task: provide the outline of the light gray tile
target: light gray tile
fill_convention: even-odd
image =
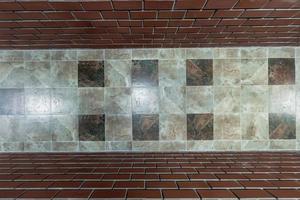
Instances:
[[[270,140],[270,149],[273,150],[295,150],[296,148],[296,140],[292,140],[288,139],[289,140]]]
[[[35,62],[25,62],[25,68],[26,72],[28,75],[28,79],[25,81],[24,86],[27,87],[32,87],[45,88],[51,87],[51,68],[50,61],[45,62],[39,62],[33,61]]]
[[[158,49],[132,49],[132,59],[157,59],[158,57]]]
[[[241,149],[241,142],[237,140],[227,140],[219,141],[221,140],[217,140],[215,141],[214,142],[214,149],[218,151],[240,151]]]
[[[135,151],[159,151],[159,141],[133,141],[132,144],[132,150]]]
[[[132,88],[132,109],[133,113],[140,114],[151,114],[158,113],[159,111],[159,93],[158,88],[154,87],[149,87],[147,88]]]
[[[0,133],[0,141],[3,142],[20,142],[24,140],[24,120],[25,120],[24,116],[0,116],[0,128],[1,126]]]
[[[4,142],[3,144],[2,142],[0,149],[2,149],[2,151],[7,152],[20,152],[24,151],[24,143],[22,142]]]
[[[86,61],[99,60],[103,60],[104,58],[104,50],[98,49],[93,50],[95,49],[88,50],[90,49],[82,49],[77,51],[77,57],[79,61]]]
[[[236,113],[240,112],[240,87],[215,87],[214,90],[214,112],[219,113],[228,113],[226,112]]]
[[[175,140],[180,141],[185,140],[187,139],[186,128],[186,115],[180,115],[170,114],[172,115],[161,114],[159,117],[159,128],[160,140]]]
[[[242,59],[241,62],[241,84],[248,85],[267,85],[268,83],[268,60],[266,59]]]
[[[227,140],[240,140],[241,138],[240,118],[240,115],[238,114],[227,114],[225,115],[214,115],[214,140],[218,140],[222,139]]]
[[[159,86],[165,86],[169,87],[176,86],[185,86],[186,84],[186,77],[185,60],[159,60]]]
[[[51,51],[51,59],[53,60],[68,61],[77,60],[77,54],[76,50],[55,50]]]
[[[50,129],[50,116],[26,116],[24,122],[24,130],[23,128],[24,133],[27,133],[24,136],[24,141],[28,143],[32,142],[51,141],[52,139],[52,137]]]
[[[213,110],[213,87],[211,86],[193,86],[191,87],[186,87],[186,113],[211,113]]]
[[[129,88],[105,88],[105,113],[110,114],[127,114],[131,113],[131,89]]]
[[[106,115],[105,124],[105,135],[106,141],[127,141],[132,140],[132,120],[131,115]]]
[[[161,141],[159,142],[160,146],[159,148],[160,150],[161,151],[185,151],[186,149],[186,141]]]
[[[214,59],[213,65],[214,77],[214,85],[219,85],[233,86],[240,85],[241,81],[239,80],[241,79],[240,74],[241,60],[237,59]]]
[[[253,59],[254,58],[267,58],[268,56],[268,49],[264,47],[247,47],[245,48],[241,48],[241,57],[244,58],[249,58]]]
[[[22,50],[1,50],[0,53],[0,60],[3,61],[23,61],[24,59],[24,51]]]
[[[51,106],[52,114],[77,114],[78,112],[78,108],[77,103],[78,100],[77,89],[69,88],[53,88],[51,92]]]
[[[83,152],[94,152],[105,151],[105,142],[103,141],[80,141],[79,144],[79,150]]]
[[[25,113],[28,114],[34,114],[32,115],[41,114],[51,114],[51,96],[50,89],[31,88],[27,88],[26,90],[25,88]]]
[[[213,55],[214,59],[224,59],[235,58],[233,59],[239,58],[241,57],[241,53],[240,48],[213,48],[212,51],[213,51]]]
[[[105,86],[108,87],[130,87],[131,85],[131,60],[107,60],[104,62],[105,70]]]
[[[52,149],[53,151],[66,152],[74,152],[78,151],[79,147],[79,143],[77,142],[52,142]]]
[[[51,76],[52,74],[52,86],[55,87],[77,87],[78,83],[78,69],[77,62],[73,61],[52,61]]]
[[[249,151],[265,151],[270,149],[270,142],[267,140],[246,140],[242,141],[242,150]]]
[[[130,141],[113,141],[109,142],[106,142],[106,150],[109,151],[128,151],[132,150],[132,142]]]
[[[268,112],[268,86],[264,85],[265,86],[259,86],[255,85],[257,86],[242,86],[241,89],[241,106],[242,112]]]
[[[267,140],[269,137],[269,128],[268,117],[268,113],[245,113],[241,114],[241,123],[242,139],[245,140]]]
[[[79,88],[78,91],[78,96],[79,114],[103,114],[104,112],[104,88],[97,87],[99,88]]]
[[[50,61],[51,55],[51,51],[47,50],[29,50],[24,52],[25,60],[28,61]]]
[[[185,96],[186,94],[185,87],[161,87],[159,88],[160,92],[159,96],[160,106],[160,113],[178,114],[182,114],[185,113]]]
[[[132,55],[132,50],[130,49],[106,49],[105,52],[105,59],[131,59]]]
[[[269,86],[269,108],[270,106],[269,112],[274,113],[295,113],[295,86],[291,85],[281,85],[279,86]]]
[[[24,62],[0,62],[0,87],[5,88],[20,88],[24,87],[25,79],[26,79],[25,74]]]
[[[190,151],[213,151],[214,149],[214,144],[213,140],[189,140],[191,141],[187,141],[187,150]]]
[[[272,47],[268,48],[268,57],[271,58],[294,58],[295,56],[295,48],[293,47]]]
[[[51,151],[51,142],[25,142],[24,145],[24,151],[27,152],[47,152]]]
[[[211,48],[190,48],[186,49],[186,58],[189,59],[212,59],[213,57],[213,53]]]
[[[55,141],[61,142],[62,141],[78,141],[79,136],[78,135],[78,119],[77,115],[55,115],[51,116],[51,122],[50,126],[51,130],[52,140]]]
[[[186,49],[180,48],[173,48],[169,49],[159,49],[158,52],[159,59],[185,59],[186,57]]]

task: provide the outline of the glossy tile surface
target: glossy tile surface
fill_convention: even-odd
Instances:
[[[148,115],[134,114],[132,117],[132,128],[133,140],[143,141],[152,140],[159,140],[159,116],[154,114],[152,115]]]
[[[189,86],[193,86],[208,85],[212,85],[213,83],[213,60],[209,59],[200,59],[198,60],[192,59],[186,61],[186,74],[187,78],[186,78],[188,87]]]
[[[213,114],[188,114],[187,117],[187,139],[190,140],[213,140],[213,133],[214,119]]]
[[[295,139],[296,137],[296,130],[295,119],[295,115],[289,114],[278,114],[270,113],[269,116],[269,135],[270,139]]]
[[[295,84],[295,60],[291,58],[269,58],[268,62],[269,64],[269,84],[272,85],[280,85]]]
[[[0,89],[0,114],[3,115],[9,115],[24,114],[24,89]]]
[[[79,61],[78,66],[78,86],[81,87],[104,87],[104,62],[102,61]]]
[[[79,115],[79,140],[82,141],[104,141],[105,139],[105,119],[104,115]]]
[[[132,63],[131,73],[132,83],[133,86],[158,86],[158,60],[133,60]]]

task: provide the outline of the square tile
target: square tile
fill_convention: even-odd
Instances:
[[[25,125],[24,127],[25,117],[23,116],[17,116],[9,115],[11,116],[3,115],[1,116],[0,117],[0,128],[1,126],[0,133],[0,141],[3,142],[19,142],[24,141],[24,131]]]
[[[230,140],[240,140],[241,138],[240,119],[240,115],[238,114],[225,114],[223,115],[214,115],[214,139],[217,140],[221,139]]]
[[[107,151],[131,151],[132,149],[132,142],[130,141],[108,141],[105,143],[106,147],[105,146],[106,150]]]
[[[214,136],[213,128],[214,126],[214,119],[213,114],[188,114],[187,117],[187,139],[190,140],[213,140]]]
[[[132,55],[132,50],[130,49],[106,49],[105,52],[105,59],[131,59]]]
[[[241,74],[241,84],[248,85],[267,85],[268,83],[268,60],[266,59],[242,59],[241,62],[241,70],[240,68]]]
[[[23,130],[25,134],[24,139],[26,142],[45,141],[51,141],[52,139],[52,137],[50,129],[50,116],[41,116],[35,115],[37,116],[29,115],[25,117],[24,124],[24,130]]]
[[[291,85],[280,85],[276,86],[272,85],[274,86],[269,86],[269,101],[270,113],[295,113],[295,109],[296,105],[295,100],[295,86]]]
[[[269,113],[269,138],[272,139],[296,139],[296,122],[295,115],[291,114],[283,114],[273,113]]]
[[[41,88],[47,87],[51,87],[51,68],[50,61],[44,61],[42,62],[36,61],[32,62],[25,62],[25,69],[29,76],[28,80],[24,83],[25,87],[43,87]]]
[[[241,88],[239,87],[215,87],[214,90],[214,112],[219,113],[225,113],[229,112],[232,113],[236,113],[240,112],[240,92]]]
[[[211,86],[195,86],[193,87],[186,87],[186,113],[211,113],[213,110],[213,87]]]
[[[77,89],[69,88],[55,88],[51,90],[51,108],[52,114],[77,114],[78,109],[77,108],[77,102],[78,98]]]
[[[51,64],[52,69],[51,67],[52,86],[55,87],[77,87],[78,85],[78,71],[77,62],[75,61],[52,61]]]
[[[185,87],[161,87],[159,88],[160,92],[159,96],[160,106],[160,111],[161,113],[176,114],[184,114],[185,112],[185,101],[186,91]]]
[[[60,60],[67,61],[72,60],[72,61],[77,59],[77,51],[73,50],[54,50],[52,51],[51,52],[51,59],[54,60]]]
[[[213,85],[213,60],[211,59],[189,59],[187,60],[186,61],[186,82],[187,86],[192,86],[209,85]]]
[[[105,126],[106,141],[128,141],[132,139],[132,116],[130,115],[106,115]]]
[[[241,106],[242,112],[268,112],[268,86],[264,85],[259,86],[257,85],[253,85],[249,86],[242,86],[241,89]]]
[[[159,86],[169,87],[180,86],[185,86],[186,84],[186,78],[185,61],[183,60],[159,60]]]
[[[239,59],[214,59],[214,64],[213,62],[214,68],[214,85],[220,85],[233,86],[240,85],[240,74],[241,60]]]
[[[268,48],[268,54],[269,58],[294,58],[295,56],[295,48],[293,47],[272,47]]]
[[[78,141],[76,142],[52,142],[52,151],[63,152],[77,152],[79,149],[79,143]]]
[[[25,62],[0,62],[0,87],[3,88],[20,88],[24,87],[25,72],[24,63]]]
[[[155,114],[151,115],[143,115],[137,114],[132,116],[133,140],[138,141],[157,140],[159,140],[159,115]]]
[[[106,60],[104,63],[105,69],[104,67],[105,73],[105,86],[108,87],[130,87],[131,85],[131,60]]]
[[[282,85],[295,84],[295,59],[291,58],[269,58],[268,63],[269,84],[270,85]]]
[[[103,114],[104,112],[104,88],[99,88],[79,88],[78,91],[78,97],[79,113],[82,114]]]
[[[82,141],[105,141],[105,116],[103,115],[79,115],[79,140]]]
[[[132,88],[132,109],[133,113],[142,114],[154,114],[159,112],[159,93],[158,88],[154,87],[151,87],[147,88]]]
[[[25,108],[24,110],[25,105],[24,100],[24,89],[0,89],[0,115],[14,115],[18,114],[21,115],[25,113]]]
[[[105,113],[110,114],[130,114],[131,112],[131,89],[129,88],[105,88]]]
[[[79,61],[78,64],[78,86],[81,87],[104,87],[104,62],[102,61]]]
[[[241,53],[240,48],[213,48],[213,55],[215,59],[226,59],[233,58],[231,59],[239,58],[241,57]]]
[[[259,58],[266,58],[268,57],[267,52],[268,54],[268,49],[264,47],[244,47],[246,48],[241,48],[241,57],[244,58],[256,59]]]
[[[182,140],[186,140],[187,136],[186,135],[186,115],[172,114],[160,114],[159,119],[159,130],[160,140],[177,140],[181,141]]]
[[[269,128],[268,113],[244,113],[242,114],[241,115],[241,123],[242,139],[245,140],[263,140],[268,139]]]
[[[53,141],[78,141],[79,136],[78,135],[78,116],[76,115],[52,115],[51,118],[51,122],[50,126],[51,130],[52,138]]]
[[[132,81],[132,85],[135,86],[158,86],[158,60],[133,60],[132,63],[131,75]]]
[[[25,110],[26,114],[50,114],[51,112],[51,91],[50,89],[30,88],[32,89],[27,88],[26,90],[25,88]]]

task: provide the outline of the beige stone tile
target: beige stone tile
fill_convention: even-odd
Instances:
[[[75,152],[79,150],[79,143],[78,141],[76,142],[52,142],[52,151],[67,152]]]
[[[296,140],[270,140],[270,149],[273,150],[295,150],[296,148]]]
[[[186,112],[189,113],[211,113],[213,110],[213,87],[211,86],[190,86],[186,87]]]
[[[241,57],[241,53],[240,48],[213,48],[213,55],[214,59],[227,59],[232,58],[236,59]]]
[[[79,150],[83,152],[94,152],[105,151],[105,142],[103,141],[79,141]]]
[[[131,59],[132,57],[132,50],[130,49],[106,49],[105,52],[105,59]]]
[[[244,47],[246,48],[241,48],[241,58],[252,58],[250,59],[257,58],[267,58],[268,56],[268,49],[264,47]]]
[[[215,87],[214,90],[214,112],[217,113],[236,113],[240,112],[240,96],[241,88],[239,87]]]
[[[104,58],[104,50],[98,49],[93,50],[95,49],[79,49],[81,50],[77,50],[77,57],[79,61],[88,61],[99,60],[103,60]]]
[[[182,151],[186,150],[186,141],[160,141],[159,143],[159,147],[160,151]]]
[[[242,86],[241,89],[241,111],[245,113],[250,112],[268,112],[268,102],[269,104],[268,97],[268,86],[259,86],[255,85],[257,86]]]
[[[20,152],[24,151],[24,143],[22,142],[2,142],[4,143],[0,143],[0,151],[9,152]]]
[[[214,81],[214,85],[218,85],[219,86],[223,85],[226,86],[235,86],[240,85],[241,81],[240,72],[241,64],[241,60],[239,59],[214,59],[213,65],[214,77],[213,76]]]
[[[237,140],[227,140],[219,141],[221,140],[217,140],[215,141],[214,142],[214,149],[218,151],[240,151],[241,149],[241,142]]]
[[[265,151],[270,149],[270,142],[267,140],[243,140],[242,143],[242,150],[247,151]]]
[[[189,59],[212,59],[213,57],[213,53],[211,48],[190,48],[186,49],[186,58]]]
[[[108,141],[124,141],[131,140],[132,138],[132,120],[131,115],[106,115],[105,118],[105,140]]]
[[[186,94],[186,88],[184,87],[160,87],[159,90],[159,99],[160,113],[173,114],[184,114],[185,112],[185,106],[186,98],[185,100]]]
[[[269,138],[269,130],[268,117],[268,113],[245,113],[241,114],[241,123],[242,139],[245,140],[265,140]]]
[[[51,143],[52,142],[24,142],[24,151],[27,152],[47,152],[51,151],[52,148]]]
[[[51,52],[51,58],[52,60],[67,61],[73,61],[77,60],[77,51],[75,50],[54,50],[52,51]]]
[[[105,73],[104,71],[105,79],[105,87],[130,87],[131,85],[131,60],[107,60],[104,63],[105,68],[104,66]]]
[[[187,150],[190,151],[213,151],[214,149],[214,143],[215,142],[206,140],[200,141],[202,140],[195,141],[196,140],[192,141],[187,141]]]
[[[135,151],[159,151],[159,141],[133,141],[132,144],[132,150]]]
[[[105,141],[106,147],[106,151],[131,151],[132,149],[132,142],[130,141],[107,141],[106,143]]]
[[[268,57],[271,58],[294,58],[295,56],[295,48],[293,47],[272,47],[268,48]]]
[[[158,62],[159,68],[159,86],[173,87],[176,86],[185,86],[186,84],[186,73],[185,60],[159,60],[159,64]]]
[[[240,115],[238,114],[227,114],[225,115],[214,115],[214,140],[223,140],[221,139],[228,140],[240,140],[241,138],[240,118]]]
[[[159,128],[160,140],[176,140],[180,141],[182,140],[186,140],[186,115],[175,115],[173,114],[169,115],[165,114],[161,114],[159,117]]]
[[[157,59],[158,57],[158,49],[132,49],[132,59],[138,60],[147,59]]]
[[[248,85],[267,85],[268,83],[268,60],[266,59],[242,59],[241,62],[241,70],[240,68],[241,74],[241,84]]]
[[[168,49],[159,49],[158,52],[159,59],[185,59],[186,57],[186,49],[182,48],[172,48]]]

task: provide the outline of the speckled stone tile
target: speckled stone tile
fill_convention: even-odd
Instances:
[[[103,141],[79,141],[79,151],[86,152],[94,152],[105,151],[105,142]]]
[[[52,115],[51,118],[51,122],[50,126],[51,130],[52,138],[53,141],[78,141],[79,136],[78,135],[78,116],[76,115]]]
[[[186,113],[209,113],[213,112],[213,87],[211,86],[196,86],[194,87],[186,87]]]
[[[241,88],[239,87],[215,87],[214,90],[214,112],[219,113],[228,113],[228,112],[232,113],[236,113],[240,112],[240,92]]]
[[[45,116],[39,115],[35,116],[31,115],[32,116],[29,115],[25,117],[24,124],[24,133],[26,133],[24,137],[25,142],[44,141],[51,141],[52,139],[52,137],[50,129],[50,116]]]
[[[241,48],[241,58],[248,58],[252,59],[255,58],[253,59],[262,58],[267,58],[268,56],[268,49],[264,47],[249,47],[245,48]]]
[[[159,113],[159,93],[158,88],[154,87],[150,87],[146,88],[132,88],[132,111],[133,113],[142,114],[152,114]]]
[[[266,59],[242,59],[241,62],[241,70],[240,68],[241,74],[241,84],[248,85],[267,85],[268,83],[268,60]]]
[[[128,141],[132,139],[132,116],[130,115],[106,115],[105,123],[105,127],[106,141]]]
[[[241,149],[241,142],[238,140],[218,140],[214,141],[214,150],[221,151],[240,151]]]
[[[269,84],[270,85],[282,85],[295,84],[295,61],[293,58],[287,59],[289,58],[269,58],[268,63]]]
[[[149,115],[144,115],[136,114],[132,116],[133,140],[138,141],[158,140],[159,140],[159,115],[155,114]]]
[[[24,52],[24,57],[26,61],[50,61],[51,55],[51,51],[47,50],[29,50]]]
[[[17,115],[15,114],[21,115],[25,113],[25,111],[24,106],[25,108],[24,101],[24,89],[0,89],[0,115]]]
[[[241,57],[241,53],[240,48],[213,48],[213,55],[214,59],[226,59],[235,58],[233,59],[239,58]]]
[[[186,115],[168,114],[160,114],[159,119],[159,126],[160,140],[180,140],[178,141],[186,140]]]
[[[214,145],[213,140],[191,140],[187,141],[187,150],[190,151],[212,151],[214,150],[214,146],[212,145]]]
[[[269,113],[269,138],[272,139],[296,139],[296,122],[295,115],[289,114],[281,114]]]
[[[72,61],[77,59],[77,51],[75,50],[54,50],[52,51],[51,52],[51,58],[52,60],[67,61]]]
[[[265,151],[270,150],[270,141],[266,140],[244,140],[241,142],[242,148],[242,150],[251,151]]]
[[[291,47],[270,47],[272,48],[268,48],[268,57],[271,58],[294,58],[295,56],[295,48]]]
[[[108,141],[105,143],[106,147],[106,151],[131,151],[132,149],[132,142],[130,141]]]
[[[20,50],[1,50],[0,53],[0,60],[5,61],[23,61],[24,59],[24,51]]]
[[[130,49],[106,49],[105,52],[105,59],[131,59],[132,57],[132,50]]]
[[[77,87],[78,83],[78,71],[77,62],[75,61],[52,61],[51,64],[52,87]]]
[[[2,150],[0,151],[9,152],[17,152],[24,151],[24,143],[22,142],[5,142],[1,144],[0,145],[1,145],[0,149]]]
[[[213,140],[214,136],[213,130],[214,124],[214,119],[213,114],[188,114],[187,117],[187,139],[190,140]]]
[[[0,62],[0,87],[3,88],[20,88],[24,87],[24,80],[25,72],[24,63],[22,62]]]
[[[190,59],[186,61],[186,82],[187,86],[193,86],[208,85],[212,85],[213,83],[213,60],[211,59]]]
[[[158,57],[158,49],[152,49],[146,48],[144,49],[132,49],[132,59],[140,60],[145,59],[157,59]]]
[[[159,59],[185,59],[186,57],[186,49],[181,48],[179,49],[169,48],[171,49],[158,49],[158,53]]]
[[[50,61],[43,61],[39,62],[35,61],[33,62],[25,62],[25,68],[26,72],[28,75],[28,79],[24,84],[25,87],[34,87],[45,88],[51,87],[51,68]]]
[[[240,140],[241,138],[240,118],[240,114],[226,114],[222,115],[214,115],[214,139],[217,140],[221,139],[230,140]]]
[[[214,64],[213,62],[214,68],[214,85],[235,86],[240,85],[240,78],[241,80],[240,74],[241,60],[239,59],[214,59]]]
[[[185,86],[186,84],[186,77],[185,60],[159,60],[159,86],[173,87],[176,86]]]
[[[26,88],[25,91],[25,110],[26,114],[51,114],[51,91],[50,89],[42,88],[44,89],[38,88]]]
[[[241,123],[242,139],[245,140],[261,140],[268,139],[269,128],[268,113],[244,113],[242,114],[241,115]]]
[[[77,104],[78,98],[77,89],[73,88],[55,88],[51,90],[51,110],[52,114],[77,114],[78,112],[78,108]]]
[[[131,60],[107,60],[104,62],[105,70],[105,86],[108,87],[130,87],[131,85]]]
[[[212,59],[213,57],[213,53],[211,48],[187,48],[186,51],[186,58],[189,59]]]
[[[24,142],[24,151],[27,152],[50,152],[52,150],[52,146],[51,143],[53,143],[49,141],[43,142],[45,141],[42,141],[38,142]]]
[[[77,59],[80,61],[88,61],[103,60],[104,58],[104,50],[100,49],[79,49],[81,50],[77,50]]]
[[[79,114],[103,114],[104,112],[104,88],[97,87],[99,88],[79,88],[78,91],[78,96]]]
[[[241,110],[243,113],[250,112],[268,112],[268,86],[264,85],[250,85],[248,86],[242,86],[241,89]]]
[[[296,140],[270,140],[270,150],[296,150]]]
[[[133,60],[132,63],[131,75],[132,81],[132,85],[135,86],[158,86],[158,60]]]
[[[23,116],[15,116],[12,115],[8,116],[0,116],[0,141],[3,142],[19,142],[24,141],[24,135],[25,137],[24,131],[25,127],[23,126],[25,125],[24,123],[25,117]]]
[[[127,114],[131,113],[131,89],[129,88],[105,88],[105,113],[110,114]]]
[[[104,62],[102,61],[79,61],[78,66],[78,86],[81,87],[104,87]]]
[[[82,141],[104,141],[105,139],[105,116],[103,115],[79,115],[79,140]]]
[[[135,151],[159,151],[159,141],[132,141],[132,150]]]
[[[160,106],[160,113],[179,114],[184,114],[185,112],[185,104],[186,88],[184,87],[161,87],[159,88],[160,92],[159,96]]]
[[[78,141],[76,142],[52,142],[52,151],[63,152],[77,152],[79,148],[78,149],[79,145]]]
[[[269,86],[269,101],[270,113],[295,113],[295,106],[296,108],[295,101],[295,86],[291,85],[278,85],[274,86]]]
[[[160,141],[159,144],[159,150],[163,152],[168,151],[185,151],[186,149],[186,141]]]

